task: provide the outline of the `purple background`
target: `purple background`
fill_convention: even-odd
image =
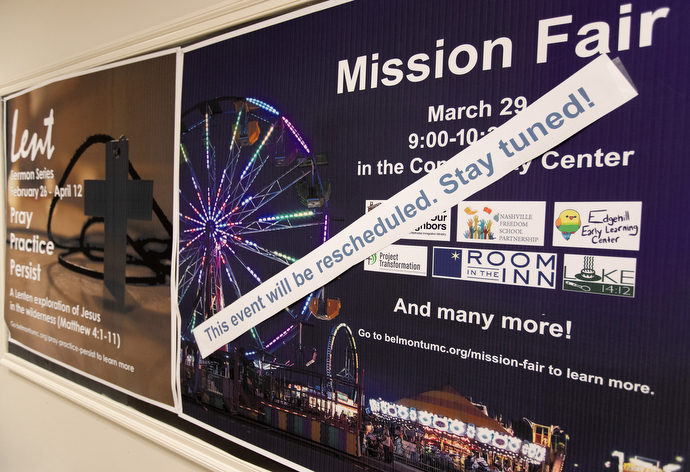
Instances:
[[[334,183],[329,212],[335,222],[331,232],[339,232],[363,213],[364,199],[386,199],[422,175],[408,172],[408,162],[417,155],[425,160],[450,159],[461,147],[409,150],[408,133],[446,130],[452,135],[461,128],[498,126],[510,118],[498,116],[501,98],[524,96],[530,103],[593,59],[577,57],[574,51],[581,25],[604,20],[611,27],[611,57],[620,57],[638,90],[639,96],[555,149],[564,154],[635,150],[628,166],[546,171],[536,159],[525,176],[513,173],[474,196],[472,200],[547,201],[545,247],[476,245],[470,247],[558,253],[557,288],[553,290],[364,272],[360,264],[344,274],[328,292],[344,303],[339,316],[331,322],[318,322],[306,331],[306,342],[319,350],[315,371],[324,372],[326,342],[334,323],[346,322],[354,331],[360,328],[471,349],[650,385],[655,395],[644,395],[496,365],[357,338],[366,395],[393,401],[450,385],[508,419],[528,418],[540,424],[559,425],[571,437],[564,470],[600,470],[614,449],[668,463],[678,455],[690,457],[688,429],[690,386],[688,344],[688,233],[688,119],[687,107],[690,37],[685,26],[690,19],[690,5],[680,1],[633,1],[631,49],[616,52],[619,2],[581,1],[552,2],[444,1],[382,1],[354,2],[234,38],[185,54],[182,110],[213,97],[228,95],[255,97],[273,105],[293,121],[315,152],[327,152],[331,162],[323,174]],[[554,201],[643,201],[640,251],[573,249],[551,246]],[[336,93],[338,60],[379,53],[380,62],[424,52],[433,58],[439,38],[444,38],[446,58],[454,46],[469,42],[480,51],[478,66],[466,75],[455,76],[445,69],[443,78],[341,94]],[[635,299],[565,292],[560,289],[564,253],[637,258]],[[399,296],[408,302],[445,306],[533,318],[543,313],[551,322],[573,321],[572,338],[567,340],[438,321],[392,313]],[[492,117],[441,123],[427,123],[427,108],[440,104],[455,106],[477,104],[480,100],[493,105]],[[550,45],[547,63],[536,64],[538,20],[573,14],[573,23],[552,29],[552,33],[569,33],[569,43]],[[513,44],[512,66],[502,70],[495,60],[491,71],[481,71],[482,42],[508,36]],[[656,21],[652,47],[637,47],[640,13],[669,6],[668,18]],[[382,159],[405,163],[405,174],[398,176],[357,176],[357,161],[373,164]],[[450,244],[406,240],[404,244],[460,247],[454,233]],[[279,245],[289,251],[289,241]]]

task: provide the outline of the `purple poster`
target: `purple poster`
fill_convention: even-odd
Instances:
[[[321,470],[345,470],[660,471],[687,470],[690,386],[688,372],[688,221],[681,216],[687,202],[688,92],[690,7],[681,1],[647,0],[618,3],[589,1],[550,2],[358,1],[316,9],[237,32],[185,50],[181,121],[179,306],[181,315],[181,379],[183,412],[214,431],[267,451],[293,466]],[[494,130],[602,53],[620,59],[640,96],[447,211],[437,213],[394,245],[366,256],[364,261],[204,359],[198,352],[195,327],[347,227],[358,218]],[[234,314],[233,324],[260,312],[266,300],[279,299],[305,283],[306,273],[273,284],[245,310]],[[544,131],[523,122],[523,132],[500,146],[507,157],[535,143]],[[594,106],[584,94],[572,99],[571,114]],[[475,178],[482,166],[454,172],[458,180]],[[229,328],[220,322],[207,328],[209,337]]]

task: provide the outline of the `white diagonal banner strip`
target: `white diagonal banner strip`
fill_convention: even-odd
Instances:
[[[356,221],[328,241],[196,327],[194,333],[201,355],[206,357],[248,330],[332,280],[349,268],[396,241],[440,212],[453,206],[511,172],[522,164],[544,153],[637,95],[636,91],[621,64],[601,55],[504,124]],[[269,300],[267,296],[280,283],[291,288],[281,298]]]

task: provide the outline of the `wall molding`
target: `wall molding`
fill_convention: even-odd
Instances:
[[[144,54],[193,42],[222,31],[242,26],[246,24],[278,15],[319,2],[312,0],[230,0],[220,4],[189,14],[95,48],[88,49],[83,52],[60,60],[0,84],[0,95],[6,95],[60,76]]]

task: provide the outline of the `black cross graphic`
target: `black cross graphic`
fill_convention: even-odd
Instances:
[[[126,278],[127,219],[152,220],[153,180],[128,180],[128,141],[124,135],[119,140],[106,143],[106,173],[105,180],[84,180],[84,215],[104,217],[104,284],[116,295],[123,295]]]

